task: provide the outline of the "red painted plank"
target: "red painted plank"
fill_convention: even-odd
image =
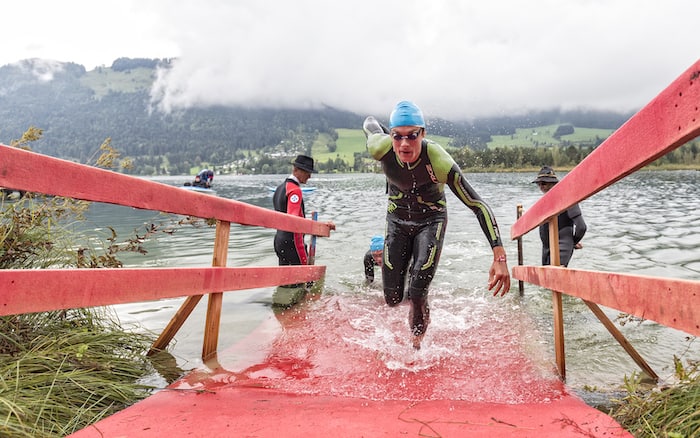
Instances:
[[[94,438],[115,437],[142,438],[165,437],[272,437],[297,438],[320,437],[485,437],[551,438],[574,437],[599,438],[634,438],[631,434],[603,412],[587,405],[574,395],[547,402],[511,404],[483,403],[460,400],[390,400],[380,401],[357,398],[285,393],[265,387],[227,387],[220,384],[213,390],[161,391],[138,404],[72,434],[67,438]],[[228,376],[223,373],[219,377],[221,381]]]
[[[192,268],[106,269],[77,269],[65,270],[57,269],[35,270],[0,270],[0,315],[5,315],[138,302],[219,292],[241,290],[297,283],[321,279],[325,274],[326,266],[300,266],[226,268],[220,267]]]
[[[513,224],[510,234],[512,239],[518,238],[550,218],[596,193],[696,137],[700,134],[700,61],[697,61],[646,106],[631,118],[588,156]]]
[[[700,336],[700,281],[695,281],[594,271],[579,270],[549,266],[516,266],[512,268],[514,278],[590,301],[680,330],[695,336]]]
[[[242,202],[190,191],[160,183],[51,157],[0,144],[0,186],[64,197],[129,206],[137,208],[204,218],[212,218],[244,225],[252,225],[327,237],[331,234],[329,226],[325,223],[288,215]]]
[[[359,296],[348,297],[326,296],[282,312],[277,312],[241,341],[163,390],[120,412],[72,434],[70,438],[130,437],[398,437],[596,437],[633,437],[610,417],[585,403],[568,390],[549,366],[527,358],[532,353],[530,333],[517,329],[504,330],[499,318],[486,318],[466,333],[459,326],[448,327],[429,343],[436,342],[435,351],[428,346],[419,353],[414,352],[407,338],[401,347],[367,342],[362,333],[373,333],[374,327],[359,328],[352,322],[367,316],[366,309],[382,303]],[[458,351],[449,351],[450,338],[469,339]]]

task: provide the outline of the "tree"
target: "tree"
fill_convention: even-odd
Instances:
[[[557,139],[560,139],[562,136],[567,135],[573,134],[575,132],[573,126],[569,124],[564,124],[566,125],[559,125],[552,136]]]

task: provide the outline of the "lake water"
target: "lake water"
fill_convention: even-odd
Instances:
[[[700,275],[700,171],[640,171],[580,203],[588,228],[581,250],[575,251],[570,267],[697,280]],[[481,321],[497,322],[499,340],[506,355],[512,337],[527,338],[543,365],[554,367],[551,292],[525,283],[524,297],[519,296],[517,279],[507,297],[494,297],[485,289],[492,254],[473,214],[448,191],[449,221],[441,262],[430,291],[432,322],[425,339],[427,362],[461,353],[453,338],[455,328],[465,336],[459,342],[481,342],[476,335]],[[383,233],[386,202],[384,176],[371,174],[313,175],[308,184],[318,189],[305,196],[307,215],[317,210],[321,221],[333,220],[338,227],[329,237],[317,239],[317,263],[328,267],[322,296],[331,298],[357,321],[376,326],[370,334],[360,330],[347,336],[380,351],[391,349],[384,339],[404,335],[398,327],[405,323],[406,311],[387,312],[379,287],[364,287],[362,261],[372,235]],[[639,369],[579,299],[564,297],[567,383],[574,388],[618,389],[625,378]],[[649,321],[619,319],[617,326],[663,380],[673,381],[673,356],[685,362],[700,359],[700,349],[694,337]],[[469,181],[494,210],[504,238],[510,266],[517,262],[517,242],[509,240],[509,231],[516,218],[518,203],[527,209],[542,195],[532,181],[535,175],[523,173],[468,174]],[[197,223],[176,228],[174,234],[160,234],[144,245],[149,254],[123,258],[129,266],[211,266],[214,228]],[[271,304],[272,288],[225,293],[219,347],[223,350],[242,339],[274,313]],[[278,262],[272,246],[274,230],[232,225],[228,266],[274,266]],[[243,176],[216,175],[216,195],[272,209],[269,187],[278,185],[285,175]],[[95,203],[88,214],[91,230],[113,225],[122,237],[149,224],[164,224],[173,218],[158,213]],[[207,300],[202,301],[176,336],[170,350],[181,371],[199,367]],[[120,320],[160,333],[179,307],[183,298],[116,306]],[[524,264],[539,265],[541,247],[536,229],[523,238]],[[160,177],[153,180],[180,186],[187,177]],[[620,312],[604,308],[610,318],[616,320]]]

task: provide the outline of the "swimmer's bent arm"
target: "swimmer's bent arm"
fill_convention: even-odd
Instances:
[[[456,163],[439,145],[432,143],[428,149],[431,163],[439,181],[445,182],[459,199],[463,203],[474,212],[485,235],[493,251],[493,261],[489,270],[488,289],[493,291],[493,295],[503,295],[510,290],[510,275],[507,264],[506,253],[502,243],[496,219],[491,209],[480,197],[467,181]]]
[[[502,246],[499,230],[494,215],[490,208],[480,197],[468,182],[462,173],[459,167],[452,158],[439,144],[429,141],[428,140],[427,144],[430,163],[438,182],[447,184],[455,195],[459,198],[462,203],[474,212],[485,235],[491,247]]]
[[[365,120],[363,124],[363,130],[367,137],[367,141],[366,145],[369,153],[375,160],[381,160],[392,148],[392,141],[389,135],[389,130],[373,117],[369,116]]]

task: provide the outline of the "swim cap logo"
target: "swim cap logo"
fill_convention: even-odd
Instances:
[[[289,199],[291,200],[289,201],[295,204],[299,202],[300,200],[300,198],[298,194],[293,194]]]

